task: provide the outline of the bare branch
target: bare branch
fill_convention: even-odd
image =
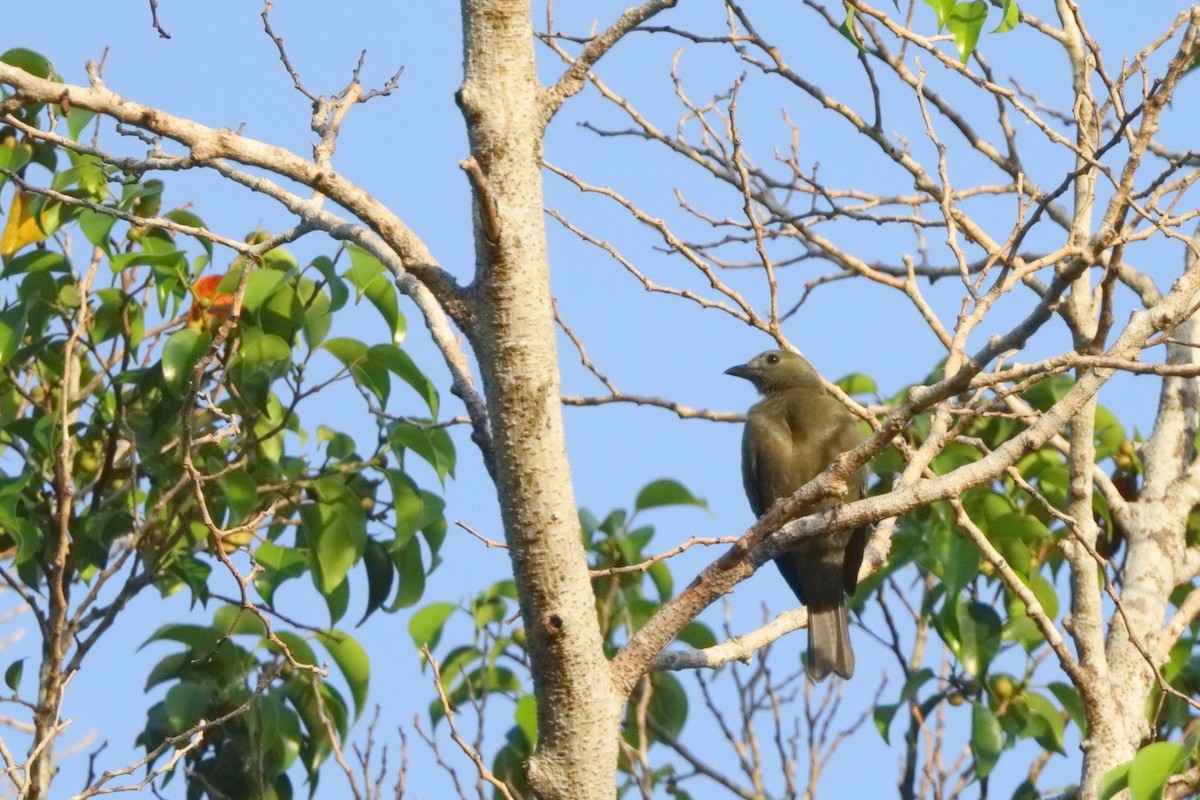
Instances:
[[[580,55],[572,59],[554,43],[551,34],[552,21],[548,20],[546,40],[571,64],[554,85],[545,90],[542,97],[542,112],[545,123],[551,119],[568,97],[578,93],[583,87],[587,74],[601,57],[629,32],[662,11],[675,6],[677,0],[649,0],[640,6],[628,9],[606,30],[598,36],[592,37]]]

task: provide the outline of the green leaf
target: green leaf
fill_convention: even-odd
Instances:
[[[395,576],[395,570],[391,559],[384,545],[372,538],[367,539],[363,559],[368,581],[368,596],[366,610],[356,626],[361,626],[372,613],[381,607],[390,595]]]
[[[179,679],[192,662],[192,658],[189,652],[178,652],[167,656],[162,659],[153,667],[148,676],[143,691],[148,691],[155,686],[167,681],[171,681]]]
[[[24,337],[27,325],[26,311],[27,307],[25,303],[18,303],[0,313],[0,369],[4,368],[14,356]]]
[[[478,665],[484,661],[486,654],[476,647],[465,645],[460,645],[452,650],[443,657],[440,667],[444,686],[456,685],[456,694],[458,685],[468,675],[478,676]]]
[[[956,0],[925,0],[926,4],[933,8],[937,19],[939,33],[944,29],[956,4]]]
[[[77,219],[80,228],[89,242],[107,253],[111,253],[110,233],[117,220],[114,216],[89,209],[83,209]]]
[[[16,172],[29,163],[34,151],[31,145],[27,143],[23,143],[13,146],[0,144],[0,169]],[[5,179],[4,175],[0,174],[0,186],[3,186]]]
[[[947,597],[956,598],[967,584],[978,574],[981,557],[978,549],[955,530],[940,524],[930,528],[927,532],[927,553],[922,559],[922,563],[934,574],[941,578]]]
[[[1097,406],[1095,414],[1095,421],[1094,434],[1096,446],[1096,461],[1116,455],[1127,438],[1125,430],[1117,417],[1109,410],[1102,406]]]
[[[253,406],[261,408],[267,403],[271,384],[286,374],[291,366],[291,348],[283,338],[251,326],[243,332],[239,351],[230,368],[230,376]]]
[[[694,620],[686,625],[678,634],[677,639],[694,648],[701,649],[715,646],[717,642],[716,638],[711,629],[703,623]]]
[[[1014,0],[1005,0],[1003,8],[1003,13],[1002,20],[993,33],[1004,33],[1012,30],[1019,24],[1020,12],[1017,2]]]
[[[152,178],[141,182],[124,184],[120,206],[125,209],[131,209],[136,213],[143,216],[151,216],[157,212],[165,186],[164,182],[156,178]]]
[[[420,529],[430,552],[430,562],[427,570],[431,573],[441,562],[439,554],[446,537],[448,525],[444,515],[440,515]],[[424,507],[429,508],[436,507],[444,511],[444,501],[431,493],[423,493],[437,499],[437,504],[430,499],[424,499]]]
[[[343,508],[321,502],[301,504],[298,509],[309,549],[310,562],[314,582],[318,590],[327,597],[343,583],[350,568],[361,556],[365,547],[366,537],[365,525],[361,519],[348,519]]]
[[[381,408],[386,408],[390,392],[390,379],[385,366],[368,357],[351,365],[351,372],[357,383],[370,391],[378,400]]]
[[[305,341],[310,350],[319,346],[326,338],[332,326],[333,318],[330,299],[324,291],[319,290],[311,280],[302,278],[297,289],[297,298],[303,310],[303,322],[302,329]]]
[[[889,743],[889,731],[890,725],[900,707],[908,703],[919,691],[923,685],[934,678],[934,672],[928,668],[922,668],[910,676],[903,686],[897,703],[890,705],[881,705],[876,707],[873,715],[875,724],[885,742]]]
[[[399,310],[396,289],[391,275],[377,258],[369,252],[351,243],[347,248],[350,254],[352,266],[346,273],[346,278],[358,289],[358,300],[365,296],[373,304],[383,317],[388,326],[393,344],[398,344],[403,341],[406,330],[405,321]]]
[[[1058,595],[1053,585],[1042,574],[1034,574],[1029,582],[1031,588],[1044,610],[1051,620],[1055,620],[1058,616],[1059,604]]]
[[[336,625],[344,616],[349,607],[350,585],[349,580],[344,580],[330,592],[324,595],[325,602],[330,616],[330,626]]]
[[[261,378],[272,380],[283,377],[292,363],[292,350],[283,339],[271,333],[265,333],[256,327],[252,327],[242,334],[238,356],[234,361],[233,369],[234,377],[246,380]]]
[[[366,651],[352,636],[336,629],[327,633],[316,633],[317,638],[329,652],[347,684],[354,702],[356,720],[361,714],[367,699],[370,674],[369,658]]]
[[[279,270],[263,268],[252,270],[246,280],[246,286],[243,298],[243,308],[250,313],[257,313],[263,305],[284,283],[288,277],[287,273]]]
[[[974,0],[974,2],[959,3],[954,6],[945,24],[946,28],[954,35],[955,45],[962,63],[966,63],[976,46],[988,12],[988,5],[986,0]]]
[[[261,618],[256,614],[240,606],[226,604],[217,609],[213,616],[213,628],[226,636],[243,635],[250,635],[258,637],[265,636],[267,631]]]
[[[414,613],[409,623],[409,632],[418,650],[426,645],[431,651],[435,649],[442,635],[445,624],[449,617],[457,608],[454,604],[446,602],[437,602],[424,607]]]
[[[677,737],[683,728],[688,712],[688,701],[686,693],[678,679],[668,673],[658,672],[651,675],[650,681],[653,692],[647,708],[648,716],[669,732],[672,737]]]
[[[198,215],[186,209],[174,209],[163,214],[163,217],[179,224],[199,229],[207,229],[208,227]],[[192,236],[204,249],[211,260],[213,252],[213,243],[208,239],[198,236]]]
[[[218,484],[225,496],[226,503],[229,510],[229,519],[231,524],[236,525],[245,519],[257,506],[258,484],[245,468],[239,468],[226,473],[219,478]]]
[[[81,307],[82,299],[79,293],[78,286],[72,282],[60,283],[58,295],[58,302],[61,307],[69,309],[76,309]]]
[[[386,473],[392,496],[393,511],[391,516],[395,528],[398,546],[405,544],[421,526],[422,519],[425,515],[423,496],[415,482],[404,471],[397,469],[387,469]]]
[[[72,166],[57,172],[51,183],[51,188],[60,191],[68,191],[72,194],[81,194],[87,199],[99,202],[108,199],[112,194],[109,188],[107,174],[89,157],[71,156]],[[143,246],[149,241],[143,239]],[[43,222],[43,229],[47,227]]]
[[[391,557],[397,569],[399,580],[397,593],[390,610],[408,607],[416,603],[423,594],[425,586],[425,572],[419,540],[412,537],[404,546],[391,550]]]
[[[976,677],[984,676],[990,662],[998,652],[1001,641],[1002,623],[1000,616],[990,605],[977,601],[952,603],[946,609],[950,614],[943,612],[941,619],[948,644],[968,673]]]
[[[533,694],[527,694],[519,697],[514,710],[514,718],[518,727],[524,735],[531,752],[536,745],[538,728],[537,723],[536,702]]]
[[[1069,471],[1063,466],[1052,466],[1044,469],[1038,474],[1037,487],[1049,503],[1057,508],[1065,508],[1068,493],[1067,488],[1069,481]]]
[[[347,303],[349,292],[342,277],[337,275],[335,266],[332,260],[324,256],[320,256],[311,261],[311,266],[319,272],[323,279],[324,285],[328,288],[330,295],[330,312],[337,312]]]
[[[72,107],[70,111],[67,115],[68,129],[70,138],[77,141],[81,132],[95,118],[95,112],[78,107]]]
[[[899,699],[899,703],[905,703],[915,697],[920,688],[930,680],[934,678],[934,673],[931,669],[926,667],[921,669],[909,677],[902,688]]]
[[[317,432],[318,442],[328,442],[326,453],[330,459],[341,461],[355,457],[356,445],[353,438],[347,434],[335,431],[326,426],[320,425]]]
[[[349,367],[356,363],[365,360],[368,348],[366,344],[358,340],[346,337],[341,337],[325,341],[321,346],[341,362],[344,366]]]
[[[444,482],[446,475],[453,476],[455,467],[456,457],[453,442],[445,428],[437,427],[426,428],[404,423],[399,423],[391,427],[389,442],[392,446],[410,450],[418,455],[433,467],[440,481]]]
[[[179,580],[191,590],[193,607],[196,601],[206,603],[208,599],[208,580],[212,570],[211,564],[193,555],[176,559],[168,568],[169,574]]]
[[[263,254],[262,261],[264,267],[275,270],[290,271],[299,267],[298,262],[294,255],[283,247],[276,247]]]
[[[164,707],[168,723],[173,733],[178,734],[193,728],[204,716],[213,695],[213,686],[207,683],[181,682],[170,689],[164,700]]]
[[[873,711],[873,720],[878,731],[886,744],[890,744],[890,740],[889,733],[891,724],[901,704],[882,704],[876,706]]]
[[[1030,654],[1045,642],[1041,632],[1027,613],[1025,603],[1010,594],[1008,604],[1010,614],[1004,630],[1005,638],[1019,642]],[[1035,573],[1026,581],[1046,613],[1052,620],[1057,618],[1059,604],[1059,600],[1053,585],[1043,576]]]
[[[308,674],[295,673],[285,683],[288,699],[299,715],[308,734],[307,746],[302,749],[301,756],[310,782],[315,788],[318,768],[331,751],[327,723],[331,722],[338,736],[344,739],[349,723],[344,700],[332,685]],[[319,704],[317,698],[319,692]]]
[[[261,569],[255,574],[254,583],[256,589],[269,606],[273,606],[273,594],[284,581],[301,576],[306,569],[308,561],[305,553],[297,549],[282,547],[268,540],[260,545],[254,550],[254,560]]]
[[[148,266],[155,269],[156,277],[164,277],[168,275],[175,277],[182,277],[187,265],[186,254],[181,251],[176,251],[161,253],[150,253],[138,251],[115,254],[110,260],[110,266],[115,274],[137,266]]]
[[[846,17],[840,25],[838,31],[856,47],[861,52],[866,52],[866,49],[861,42],[854,28],[854,18],[857,10],[852,6],[846,5]]]
[[[0,498],[0,531],[11,537],[17,545],[17,552],[13,559],[14,565],[22,565],[30,561],[41,549],[43,532],[40,526],[33,524],[28,515],[19,506],[20,496],[15,492]],[[42,419],[52,424],[55,419],[48,415]],[[25,477],[21,484],[9,484],[16,487],[23,484]]]
[[[945,474],[964,465],[979,460],[981,453],[977,448],[962,442],[950,442],[934,460],[933,467],[937,475]]]
[[[838,380],[837,384],[840,389],[848,395],[853,396],[866,395],[875,396],[878,392],[876,382],[868,375],[861,373],[852,373]]]
[[[284,282],[271,292],[257,311],[257,318],[264,331],[275,334],[291,345],[295,345],[297,333],[301,331],[305,324],[305,309],[293,283]],[[265,268],[258,273],[273,272],[279,274],[279,270],[269,270]]]
[[[211,337],[207,332],[184,328],[173,333],[167,340],[163,348],[162,367],[164,381],[168,390],[177,395],[181,394],[195,367],[207,350],[211,342]]]
[[[669,567],[662,560],[651,565],[647,573],[654,585],[660,602],[665,602],[670,599],[673,593],[673,578]]]
[[[52,67],[48,59],[40,54],[24,48],[12,48],[0,55],[0,62],[6,63],[39,78],[45,79],[49,78],[52,72]]]
[[[69,272],[71,268],[70,262],[60,253],[52,250],[45,250],[37,249],[12,258],[6,264],[2,274],[6,277],[26,273],[49,272]]]
[[[692,505],[708,509],[706,502],[702,499],[698,498],[679,482],[671,479],[659,479],[648,484],[639,492],[635,502],[635,511],[640,511],[655,507],[674,505]]]
[[[381,365],[410,385],[424,400],[432,418],[436,419],[439,408],[438,392],[431,380],[419,369],[411,357],[398,346],[382,344],[373,346],[369,349],[368,354],[371,360]]]
[[[15,661],[7,667],[4,677],[5,683],[14,693],[18,692],[22,677],[25,658],[22,658]]]
[[[1102,777],[1099,783],[1097,796],[1098,800],[1109,800],[1128,787],[1128,774],[1132,763],[1125,763],[1111,769]]]
[[[1053,682],[1047,687],[1067,712],[1080,731],[1081,738],[1087,738],[1087,723],[1085,710],[1078,690],[1072,685],[1061,682]]]
[[[999,720],[986,704],[972,703],[972,725],[971,746],[975,756],[976,763],[975,774],[980,779],[986,778],[992,771],[1004,746],[1004,735]]]
[[[368,348],[362,341],[343,337],[327,340],[320,346],[337,358],[350,372],[355,381],[373,394],[382,406],[386,406],[390,390],[390,381],[386,366],[370,358]]]
[[[990,521],[990,537],[993,541],[1014,538],[1030,543],[1045,541],[1051,538],[1048,528],[1042,521],[1031,515],[1017,512],[1002,515]]]
[[[1159,800],[1168,779],[1179,771],[1186,762],[1188,753],[1181,745],[1173,742],[1159,741],[1146,746],[1139,750],[1129,767],[1128,776],[1128,787],[1132,800]]]
[[[481,597],[471,603],[471,612],[475,622],[476,628],[481,630],[490,624],[498,623],[506,617],[508,609],[507,605],[501,597]]]
[[[1041,746],[1056,753],[1065,754],[1063,739],[1064,723],[1062,714],[1046,696],[1033,692],[1028,692],[1023,696],[1032,723],[1028,731]]]

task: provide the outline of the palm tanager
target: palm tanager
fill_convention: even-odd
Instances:
[[[805,358],[790,352],[775,350],[760,354],[747,363],[730,368],[725,373],[749,380],[763,397],[748,412],[742,443],[743,484],[753,513],[759,518],[777,501],[788,497],[825,470],[838,455],[852,449],[865,439],[854,417],[826,391],[818,373]],[[845,595],[854,593],[869,528],[862,528],[798,540],[773,560],[797,597],[809,609],[807,674],[814,681],[822,681],[831,671],[846,679],[852,677],[854,658],[849,638]],[[866,467],[852,481],[845,500],[860,499],[865,493]],[[816,511],[831,507],[839,501],[829,499],[809,510]]]

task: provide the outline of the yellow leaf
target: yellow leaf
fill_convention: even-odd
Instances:
[[[7,221],[0,239],[0,257],[7,259],[26,246],[44,240],[47,235],[42,229],[37,218],[29,210],[28,196],[25,192],[18,190],[13,197]]]

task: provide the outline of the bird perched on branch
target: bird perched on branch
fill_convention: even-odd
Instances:
[[[818,373],[801,355],[779,350],[761,353],[746,364],[727,369],[725,373],[750,381],[763,397],[748,412],[743,438],[742,457],[744,487],[754,514],[760,518],[776,501],[788,497],[827,468],[839,454],[852,449],[865,439],[854,417],[826,391]],[[814,682],[823,679],[832,671],[844,678],[851,677],[855,665],[849,637],[845,595],[854,592],[864,552],[868,528],[852,530],[800,540],[774,560],[796,597],[809,608],[807,673]],[[864,467],[851,482],[846,500],[860,499],[865,492],[866,471]],[[826,509],[838,501],[828,500],[810,510]]]

